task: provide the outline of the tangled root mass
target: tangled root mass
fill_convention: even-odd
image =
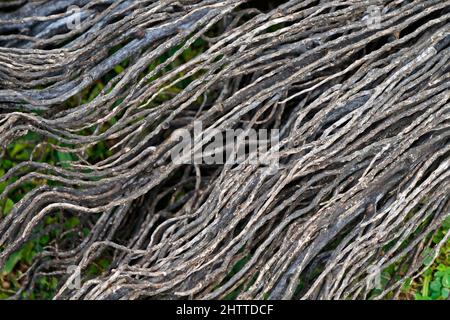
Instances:
[[[38,278],[49,274],[60,279],[56,299],[180,299],[184,298],[217,299],[234,295],[239,299],[354,299],[383,298],[392,291],[397,298],[404,279],[416,277],[423,271],[423,258],[431,236],[449,215],[450,107],[450,0],[299,1],[195,0],[95,0],[25,1],[0,2],[0,143],[2,160],[7,158],[10,145],[32,134],[35,142],[30,156],[8,170],[0,181],[6,184],[1,201],[17,190],[25,190],[22,198],[0,222],[0,267],[29,241],[50,231],[45,219],[57,213],[64,219],[79,217],[81,230],[88,227],[89,232],[58,235],[33,261],[15,298],[35,287]],[[233,164],[175,163],[170,155],[178,141],[171,136],[178,129],[192,131],[195,121],[201,121],[203,135],[194,145],[201,149],[209,143],[208,134],[213,131],[279,129],[279,141],[275,147],[279,165],[274,171],[259,163],[244,162]],[[370,283],[375,271],[395,264],[404,267],[401,275],[375,294]],[[89,275],[88,267],[103,256],[112,262],[105,272],[95,276]],[[39,156],[45,151],[67,156],[61,162],[51,163]],[[81,269],[81,287],[73,288],[74,275],[66,272],[71,265]],[[108,151],[103,158],[93,158],[91,150],[106,144]],[[102,83],[93,99],[84,99],[85,92]],[[435,248],[435,253],[450,238],[448,233]],[[378,10],[379,16],[371,16],[371,8]],[[70,28],[77,13],[80,21]]]

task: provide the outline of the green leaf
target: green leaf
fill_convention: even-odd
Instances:
[[[431,296],[431,300],[438,300],[440,298],[441,294],[441,292],[439,291],[437,292],[432,292]]]
[[[104,269],[106,269],[110,266],[111,262],[110,260],[106,259],[102,259],[99,261],[99,265]]]
[[[45,235],[41,237],[39,243],[40,241],[40,244],[44,246],[48,244],[50,242],[50,238],[49,235]]]
[[[21,255],[27,264],[31,264],[33,259],[36,254],[35,243],[33,242],[27,243],[21,251]]]
[[[74,159],[71,154],[58,151],[57,152],[57,157],[60,163],[62,163],[62,166],[66,168],[71,166],[67,163],[69,162],[74,160]]]
[[[98,96],[101,91],[104,87],[103,83],[101,82],[97,82],[97,83],[94,87],[90,93],[89,97],[88,98],[88,102],[92,101],[94,98]]]
[[[114,71],[118,74],[122,73],[124,70],[124,69],[121,65],[117,65],[114,67]]]
[[[417,300],[432,300],[430,299],[432,298],[423,296],[419,293],[416,293],[415,298]]]
[[[82,232],[83,230],[83,236],[85,236],[85,237],[89,235],[90,231],[90,229],[88,228],[83,228]]]
[[[46,224],[48,225],[53,224],[58,222],[58,217],[54,216],[48,216],[45,221]]]
[[[12,161],[7,159],[2,159],[2,167],[6,169],[9,169],[13,167],[14,165]]]
[[[10,153],[11,156],[14,157],[19,153],[26,148],[26,144],[16,143],[13,148],[11,152]]]
[[[447,288],[450,288],[450,274],[448,273],[447,273],[443,276],[442,281],[442,285]]]
[[[412,282],[412,279],[411,278],[407,278],[404,283],[402,287],[402,291],[404,292],[408,292],[410,290]]]
[[[433,250],[429,248],[426,251],[425,256],[423,261],[423,265],[426,266],[428,266],[432,264],[433,262],[434,254],[434,250]]]
[[[68,153],[64,153],[64,152],[57,151],[57,156],[59,161],[62,162],[66,162],[71,161],[73,160],[72,156]]]
[[[445,272],[447,268],[444,264],[440,263],[437,267],[437,271],[438,270],[443,273]]]
[[[436,271],[434,275],[435,275],[435,278],[442,278],[445,274],[445,272],[441,271]]]
[[[65,226],[68,229],[72,229],[79,225],[80,225],[80,221],[78,217],[71,217],[66,221]]]
[[[89,266],[87,272],[91,275],[98,275],[100,272],[99,268],[95,265],[93,264]]]
[[[441,296],[446,299],[449,297],[450,289],[448,288],[442,288],[441,292]]]
[[[443,223],[443,228],[446,229],[450,229],[450,216],[446,218]]]
[[[434,292],[440,292],[442,286],[439,278],[437,278],[431,282],[430,285],[430,290]]]
[[[11,273],[14,269],[14,268],[21,259],[22,258],[21,253],[20,251],[19,251],[12,254],[5,264],[3,271],[7,273]]]
[[[4,182],[0,183],[0,193],[2,193],[7,186],[7,182]]]
[[[6,201],[4,208],[4,215],[6,215],[11,212],[11,209],[12,211],[14,205],[14,201],[8,198]]]

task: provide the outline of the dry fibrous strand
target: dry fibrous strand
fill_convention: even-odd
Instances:
[[[6,159],[9,146],[28,135],[35,135],[35,145],[29,159],[21,161],[7,171],[0,181],[7,183],[0,200],[24,186],[36,183],[0,222],[0,267],[13,253],[38,236],[46,218],[60,211],[65,217],[76,216],[91,232],[68,239],[56,238],[35,258],[14,298],[34,288],[42,275],[55,275],[60,280],[56,299],[224,298],[233,293],[240,299],[350,299],[383,298],[405,279],[420,276],[427,239],[449,215],[450,97],[450,1],[434,0],[398,1],[274,1],[262,6],[258,1],[233,0],[183,1],[68,1],[16,2],[0,16],[0,135],[1,157]],[[203,136],[194,144],[197,149],[209,144],[208,134],[217,130],[278,129],[280,134],[276,154],[280,164],[275,170],[261,164],[246,162],[235,164],[174,163],[170,151],[180,142],[172,137],[177,129],[193,133],[195,121],[201,121]],[[408,266],[408,270],[376,296],[370,284],[374,270],[381,270],[397,262]],[[38,157],[44,148],[71,155],[69,162],[47,163]],[[112,262],[105,272],[92,278],[87,271],[89,266],[102,256],[108,256]],[[104,159],[90,159],[89,151],[105,142],[110,152]],[[71,286],[74,275],[66,272],[73,265],[81,270],[81,288]],[[91,100],[82,99],[84,93],[101,81],[104,85]],[[72,29],[73,6],[77,6],[80,22]],[[436,248],[448,241],[448,233]],[[120,64],[120,72],[112,71]]]

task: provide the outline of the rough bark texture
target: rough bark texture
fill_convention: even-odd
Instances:
[[[0,265],[40,231],[46,217],[57,212],[77,217],[91,230],[88,235],[56,239],[39,255],[25,277],[22,290],[31,290],[41,275],[57,275],[61,280],[56,298],[89,299],[187,298],[214,299],[237,291],[238,298],[257,299],[363,299],[373,296],[369,281],[374,267],[380,270],[396,262],[408,266],[401,279],[418,276],[423,270],[423,254],[430,236],[450,213],[450,102],[450,0],[299,1],[192,0],[165,1],[101,0],[2,2],[0,18],[0,144],[3,158],[12,143],[33,131],[39,138],[31,158],[10,169],[0,180],[8,183],[2,197],[31,182],[39,181],[0,223]],[[253,163],[234,165],[181,165],[171,162],[170,151],[178,142],[170,137],[177,128],[192,129],[195,120],[202,121],[204,134],[216,129],[280,129],[279,164],[278,171]],[[126,68],[112,78],[93,100],[85,103],[76,98],[126,60]],[[51,164],[39,160],[39,148],[50,148],[72,156],[72,162]],[[111,256],[112,264],[105,273],[92,279],[86,268],[102,255]],[[105,159],[92,162],[87,156],[88,150],[105,141],[111,151]],[[207,42],[206,50],[179,64],[181,55],[200,39]],[[74,290],[69,284],[74,280],[65,270],[74,264],[82,269],[82,287]],[[81,25],[73,30],[66,26],[73,14],[67,10],[72,4],[81,7]],[[402,280],[390,282],[375,298],[384,298],[389,291],[398,295]],[[368,25],[370,6],[381,9],[379,26]],[[205,137],[196,148],[208,143]]]

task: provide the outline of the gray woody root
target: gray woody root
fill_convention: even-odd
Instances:
[[[238,289],[238,299],[365,299],[373,296],[373,270],[382,270],[395,262],[407,267],[400,280],[390,280],[375,297],[384,299],[389,291],[398,297],[403,280],[423,273],[423,257],[432,235],[449,215],[450,162],[450,62],[450,1],[439,0],[315,1],[275,1],[268,5],[246,0],[74,1],[53,1],[1,3],[0,28],[0,144],[3,158],[7,147],[31,131],[40,137],[35,150],[44,146],[76,156],[77,161],[52,165],[32,158],[13,167],[0,180],[7,183],[1,199],[31,181],[47,181],[26,193],[10,214],[0,220],[0,266],[29,240],[38,236],[45,217],[57,212],[80,217],[82,224],[92,229],[88,235],[54,240],[36,259],[27,272],[16,298],[34,287],[39,276],[52,275],[61,279],[57,299],[223,298]],[[278,171],[253,163],[230,164],[211,166],[174,164],[169,152],[178,142],[170,137],[177,128],[192,130],[194,121],[202,121],[204,134],[214,129],[279,129]],[[67,104],[125,60],[126,69],[113,77],[94,100],[67,108]],[[109,270],[98,277],[89,277],[87,267],[106,254],[113,260]],[[112,152],[106,159],[94,162],[87,159],[87,150],[107,141]],[[200,39],[208,44],[206,49],[184,63],[176,63],[187,49]],[[73,265],[81,270],[81,288],[72,288],[73,277],[65,271]],[[80,24],[73,28],[66,27],[73,14],[68,7],[79,6]],[[169,90],[181,82],[187,83],[182,91]],[[374,26],[369,8],[379,13]],[[243,267],[230,273],[239,260]],[[449,240],[448,233],[435,250]],[[209,142],[205,139],[196,144],[201,147]]]

